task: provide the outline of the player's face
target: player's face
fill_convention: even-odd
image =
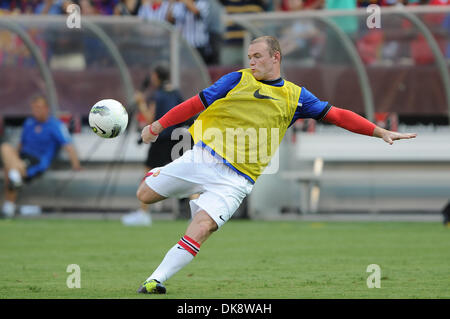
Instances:
[[[31,103],[31,108],[33,116],[40,122],[44,122],[48,119],[49,113],[49,109],[44,99],[37,99]]]
[[[256,42],[258,43],[251,44],[248,49],[248,55],[250,67],[252,73],[254,77],[258,80],[274,80],[280,77],[280,69],[279,60],[276,53],[274,56],[270,56],[269,50],[265,42]]]

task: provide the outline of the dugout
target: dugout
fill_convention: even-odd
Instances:
[[[132,92],[140,87],[146,72],[155,61],[170,61],[174,85],[179,87],[185,97],[190,97],[226,73],[246,66],[245,51],[241,63],[205,66],[194,49],[190,48],[170,26],[141,20],[131,17],[100,17],[83,19],[81,29],[68,28],[64,17],[2,17],[0,24],[1,57],[0,96],[2,100],[0,117],[3,123],[5,137],[16,135],[15,129],[29,112],[23,96],[46,91],[56,114],[69,114],[73,121],[75,142],[85,166],[91,167],[97,175],[86,174],[75,188],[76,176],[71,183],[74,189],[66,188],[61,202],[71,201],[79,206],[93,206],[85,197],[99,190],[94,181],[100,181],[109,167],[117,165],[116,188],[108,197],[114,200],[96,206],[106,208],[127,206],[135,203],[134,189],[145,151],[136,144],[138,130],[136,120],[128,129],[127,140],[103,141],[96,146],[86,125],[87,113],[94,102],[106,97],[122,100],[132,112],[134,106],[130,103]],[[304,85],[322,99],[372,118],[378,113],[397,114],[400,129],[413,129],[427,136],[428,144],[419,144],[412,152],[419,157],[425,146],[429,155],[428,159],[420,162],[421,170],[440,169],[445,172],[448,159],[437,156],[447,153],[445,148],[441,153],[442,144],[433,142],[446,140],[450,107],[449,62],[449,7],[425,7],[382,10],[382,29],[369,29],[366,24],[368,15],[365,9],[341,12],[322,11],[223,16],[224,19],[241,24],[247,31],[242,46],[246,46],[252,37],[262,34],[270,34],[280,38],[283,52],[283,76],[296,83]],[[431,211],[436,211],[449,192],[446,183],[423,184],[421,179],[392,185],[393,194],[387,202],[386,194],[369,185],[355,184],[351,188],[329,185],[322,189],[319,211],[332,211],[336,204],[342,204],[342,212],[351,209],[369,212],[373,202],[385,202],[384,210],[407,210],[414,206],[415,198]],[[315,158],[311,156],[297,156],[298,149],[303,154],[312,154],[312,144],[331,150],[338,142],[326,138],[330,128],[318,124],[314,130],[307,132],[292,130],[285,139],[280,150],[280,172],[311,172]],[[275,177],[263,176],[249,199],[249,207],[256,207],[254,211],[270,207],[270,216],[281,217],[281,211],[299,208],[297,201],[301,194],[295,181],[287,181],[279,175]],[[338,161],[332,159],[327,161],[325,155],[324,169],[351,168],[355,163],[344,156]],[[48,201],[52,201],[54,197],[45,184],[37,187],[22,200],[48,196]],[[391,158],[372,162],[373,165],[393,169],[402,163]],[[353,150],[361,165],[365,165],[360,146],[357,142]],[[412,190],[410,198],[404,198],[397,190],[406,186]],[[353,27],[344,27],[338,22],[351,19]],[[350,147],[353,142],[344,136],[341,142]],[[414,176],[417,166],[408,166],[410,174]],[[92,188],[85,187],[84,177],[88,179]],[[355,195],[343,201],[343,193]],[[120,143],[128,145],[124,152],[120,150]],[[61,180],[71,177],[58,172]],[[115,165],[111,157],[120,158]]]

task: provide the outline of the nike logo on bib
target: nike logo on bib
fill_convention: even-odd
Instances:
[[[264,95],[263,95],[259,93],[260,89],[257,89],[254,93],[254,97],[260,99],[266,99],[279,100],[270,96]]]

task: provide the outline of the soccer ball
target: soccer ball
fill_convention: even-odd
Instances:
[[[113,99],[105,99],[96,103],[91,109],[89,115],[89,124],[93,131],[99,136],[103,138],[114,138],[120,135],[126,129],[128,122],[128,114],[124,106],[120,102]]]

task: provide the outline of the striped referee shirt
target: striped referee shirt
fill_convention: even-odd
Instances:
[[[209,2],[206,0],[198,0],[194,3],[200,13],[196,16],[186,7],[184,3],[176,2],[172,8],[172,14],[175,21],[175,25],[180,31],[187,42],[193,47],[198,48],[207,47],[209,40],[209,34],[207,26],[207,18],[209,14]]]

